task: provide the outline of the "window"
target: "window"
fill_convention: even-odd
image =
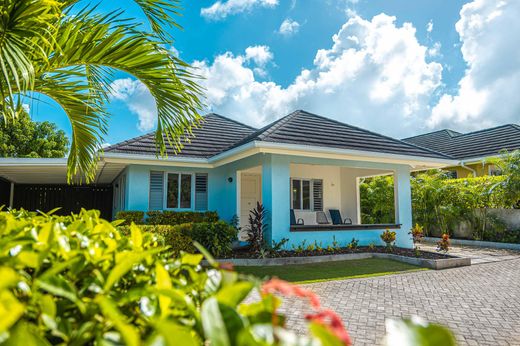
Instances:
[[[169,173],[167,181],[167,208],[175,209],[179,208],[183,209],[187,209],[191,208],[192,174],[185,174]]]
[[[301,210],[323,210],[323,185],[322,180],[298,179],[291,179],[291,201],[292,209]]]

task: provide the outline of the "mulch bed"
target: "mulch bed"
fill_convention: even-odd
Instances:
[[[327,249],[320,250],[306,250],[302,251],[282,250],[273,255],[267,256],[269,258],[296,257],[305,257],[318,256],[342,254],[369,253],[386,253],[408,257],[428,259],[441,259],[454,258],[455,256],[440,253],[418,250],[397,247],[393,247],[391,252],[385,247],[376,246],[378,247],[359,247],[355,249],[346,248],[339,248],[329,252]],[[247,247],[243,248],[235,249],[229,258],[235,258],[248,259],[259,258],[259,256],[251,253]]]

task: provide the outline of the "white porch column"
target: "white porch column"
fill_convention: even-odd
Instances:
[[[396,240],[396,245],[400,247],[411,248],[413,247],[413,242],[411,237],[408,233],[412,227],[412,207],[411,196],[410,173],[410,166],[400,166],[394,173],[394,186],[395,208],[395,219],[397,224],[401,224],[401,229],[396,231],[397,235]]]
[[[270,245],[273,240],[278,242],[283,238],[289,238],[290,234],[290,171],[289,161],[282,156],[268,154],[264,154],[262,162],[262,202],[267,211],[266,223],[268,224],[267,233],[265,236]]]

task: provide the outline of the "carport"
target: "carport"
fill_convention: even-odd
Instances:
[[[108,219],[112,219],[113,203],[113,182],[127,165],[119,163],[108,163],[102,160],[98,164],[96,178],[92,184],[72,185],[67,185],[67,162],[66,158],[60,159],[7,158],[1,158],[0,163],[0,205],[17,209],[21,208],[32,211],[40,211],[47,212],[57,207],[61,207],[57,214],[66,215],[72,212],[77,213],[83,208],[100,210],[102,217]]]

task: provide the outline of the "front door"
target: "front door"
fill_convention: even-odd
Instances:
[[[247,227],[249,218],[250,211],[256,207],[257,202],[261,202],[261,178],[259,174],[242,174],[241,178],[240,221],[240,225],[243,230]],[[245,240],[245,233],[246,232],[242,231],[239,237],[241,240]]]

